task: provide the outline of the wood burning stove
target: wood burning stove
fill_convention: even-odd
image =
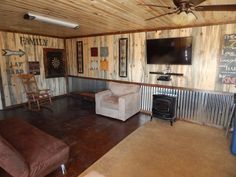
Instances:
[[[169,120],[172,127],[173,124],[173,120],[174,122],[176,118],[175,114],[176,104],[176,96],[165,95],[161,94],[155,94],[154,96],[153,94],[153,99],[152,112],[151,121],[153,117],[154,117],[162,119]]]

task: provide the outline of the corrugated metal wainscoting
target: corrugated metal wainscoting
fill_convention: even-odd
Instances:
[[[186,90],[174,89],[163,88],[143,85],[141,87],[142,96],[141,99],[141,110],[145,112],[151,112],[152,108],[152,95],[156,93],[173,94],[177,96],[177,103],[176,112],[177,118],[185,120],[213,126],[218,127],[226,127],[230,119],[230,113],[232,109],[234,98],[234,93],[218,93],[203,91]]]

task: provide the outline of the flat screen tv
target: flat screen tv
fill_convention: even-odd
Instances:
[[[146,40],[147,64],[158,64],[179,65],[191,65],[192,51],[192,37],[180,37],[178,38],[172,38],[154,39],[150,39]]]

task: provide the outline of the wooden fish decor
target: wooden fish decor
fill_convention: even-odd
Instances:
[[[3,56],[4,56],[18,55],[18,56],[22,57],[25,53],[23,50],[19,49],[19,51],[15,51],[7,49],[2,49],[3,53],[4,51]]]

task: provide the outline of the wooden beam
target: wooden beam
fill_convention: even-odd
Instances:
[[[48,37],[57,38],[64,39],[65,37],[53,35],[48,35],[37,33],[38,32],[35,33],[31,32],[33,33],[24,32],[20,30],[10,30],[0,29],[0,32],[5,32],[16,33],[30,35],[35,35],[44,37]]]
[[[155,84],[142,83],[138,82],[134,82],[118,80],[105,79],[99,78],[88,77],[78,76],[68,75],[68,77],[71,77],[81,79],[86,79],[95,80],[116,82],[120,83],[131,84],[135,84],[143,86],[148,86],[164,88],[175,89],[183,90],[196,91],[202,91],[210,93],[219,94],[223,94],[221,93],[228,95],[232,95],[232,93],[226,92],[218,92],[210,90],[193,89],[182,87],[169,86],[165,85]]]
[[[210,26],[217,25],[232,24],[236,23],[236,20],[231,21],[227,22],[213,23],[201,24],[193,25],[189,25],[173,27],[162,27],[158,28],[144,29],[133,30],[123,31],[119,31],[106,33],[102,33],[87,35],[75,36],[65,37],[65,39],[69,39],[80,38],[89,37],[104,36],[109,35],[126,34],[131,33],[148,32],[152,31],[167,30],[179,29],[198,27]]]

